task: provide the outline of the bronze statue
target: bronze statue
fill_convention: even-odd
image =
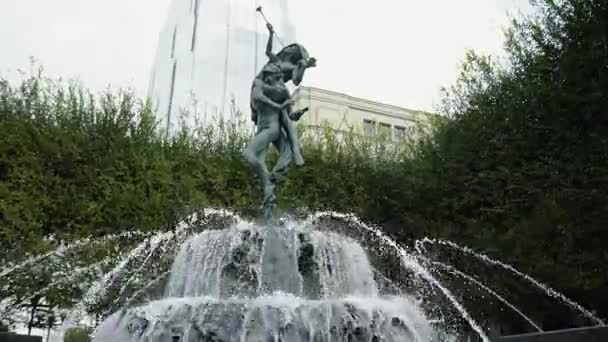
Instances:
[[[263,198],[261,208],[262,213],[265,218],[270,218],[272,210],[276,203],[276,197],[274,191],[275,186],[285,175],[292,160],[299,166],[304,164],[296,129],[291,121],[297,121],[306,112],[308,108],[293,112],[293,101],[285,82],[292,81],[296,86],[301,83],[306,69],[316,66],[316,60],[309,57],[308,53],[304,47],[298,44],[292,44],[283,48],[276,56],[272,51],[272,44],[274,32],[272,25],[268,23],[267,27],[270,34],[266,50],[269,61],[253,81],[251,93],[251,105],[252,119],[255,123],[257,128],[255,136],[244,151],[244,157],[251,166],[263,185]],[[279,158],[271,172],[268,171],[265,160],[271,143],[279,152]]]

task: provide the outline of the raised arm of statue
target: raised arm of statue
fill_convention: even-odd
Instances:
[[[269,31],[269,37],[266,48],[266,54],[268,58],[269,58],[271,62],[275,62],[279,60],[278,59],[276,55],[272,52],[273,46],[274,30],[271,24],[267,24],[267,27]]]

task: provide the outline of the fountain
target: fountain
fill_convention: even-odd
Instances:
[[[437,277],[438,272],[463,277],[471,281],[473,287],[485,291],[528,324],[530,331],[542,331],[538,324],[489,285],[478,282],[474,277],[431,258],[420,246],[431,244],[448,245],[446,241],[419,240],[417,249],[409,250],[398,244],[378,228],[364,224],[354,216],[328,212],[312,214],[304,220],[286,219],[277,224],[258,224],[224,213],[222,228],[203,217],[194,217],[170,235],[179,241],[178,248],[165,250],[174,261],[169,269],[160,275],[166,277],[160,292],[150,294],[136,306],[134,300],[159,280],[151,275],[145,284],[103,321],[95,333],[95,341],[131,342],[196,341],[319,341],[491,341],[496,334],[483,327],[465,307],[462,295],[456,294]],[[150,247],[155,245],[147,240],[136,247],[118,262],[116,266],[93,286],[83,302],[94,307],[96,301],[105,301],[108,286],[124,287],[111,284],[114,278],[130,279],[129,260],[144,260],[136,266],[137,273],[144,273],[152,263]],[[501,264],[508,270],[537,286],[549,297],[553,297],[576,310],[584,317],[600,325],[604,323],[588,311],[556,291],[525,275],[511,266]],[[453,326],[454,318],[447,312],[453,312],[473,329],[473,334],[464,334]],[[162,249],[161,243],[169,243],[167,232],[147,239],[157,242],[156,248]],[[389,267],[399,270],[394,275],[383,274],[379,265],[388,261],[394,262]],[[196,232],[187,225],[205,226],[207,230]],[[433,290],[448,301],[438,301]],[[464,251],[472,251],[453,244]]]
[[[373,268],[365,250],[356,240],[333,232],[321,231],[313,218],[309,220],[276,220],[273,215],[276,199],[274,189],[287,172],[292,160],[300,167],[304,162],[299,146],[297,132],[290,121],[298,121],[307,109],[293,110],[290,91],[284,83],[290,81],[299,86],[306,69],[316,67],[316,62],[299,43],[286,46],[276,54],[272,52],[274,29],[259,6],[256,10],[266,19],[269,36],[266,53],[270,60],[255,78],[252,86],[251,111],[258,132],[242,154],[259,179],[263,191],[259,217],[263,222],[256,224],[234,217],[235,222],[222,229],[211,230],[204,226],[203,231],[192,235],[183,234],[189,227],[185,223],[174,232],[160,234],[137,247],[88,291],[79,309],[107,301],[108,288],[130,266],[137,275],[144,270],[148,262],[165,254],[167,241],[177,238],[179,249],[170,270],[160,275],[158,279],[167,276],[162,295],[141,306],[130,307],[131,299],[123,303],[123,308],[105,319],[95,334],[95,341],[131,342],[198,341],[273,341],[277,342],[332,341],[419,342],[432,340],[435,329],[414,295],[399,292],[399,286],[391,285],[389,279]],[[401,251],[396,257],[411,270],[441,289],[467,320],[469,315],[456,299],[419,264]],[[278,164],[269,172],[265,161],[270,144],[279,150]],[[114,290],[114,304],[126,292],[135,275],[123,277],[125,284]],[[486,340],[485,332],[471,319],[471,325]],[[377,280],[379,276],[389,282],[383,285]],[[142,288],[154,286],[155,280]],[[131,298],[137,298],[138,291]]]
[[[126,238],[123,249],[117,257],[93,260],[68,274],[59,273],[53,282],[34,293],[41,296],[53,288],[62,288],[73,282],[82,282],[83,276],[93,272],[92,283],[82,283],[85,294],[66,319],[63,330],[76,326],[96,326],[95,341],[227,341],[438,341],[494,341],[498,335],[478,311],[479,303],[473,311],[470,297],[476,290],[484,294],[484,306],[496,301],[504,311],[512,313],[506,321],[520,321],[526,327],[515,332],[542,332],[542,325],[526,314],[526,308],[512,303],[513,294],[460,269],[461,265],[447,263],[429,251],[433,246],[450,249],[513,274],[514,278],[528,283],[556,303],[572,309],[578,316],[582,326],[589,325],[603,326],[603,320],[558,292],[508,265],[448,241],[423,239],[407,247],[394,241],[379,228],[364,223],[355,216],[331,212],[320,212],[298,219],[290,218],[263,223],[249,221],[225,210],[204,209],[192,215],[169,232],[149,233],[126,232],[119,235],[79,241],[39,256],[35,256],[1,271],[2,278],[49,263],[61,264],[63,260],[115,239]],[[608,333],[605,327],[592,330],[566,331],[567,336]],[[454,286],[451,280],[461,278],[467,281],[465,287]],[[523,335],[506,341],[531,340],[537,335]],[[61,332],[50,341],[62,342]],[[95,316],[102,319],[101,325],[96,323]]]
[[[207,231],[195,235],[183,241],[173,264],[161,299],[152,301],[145,305],[118,311],[105,320],[95,333],[95,341],[112,341],[116,342],[147,341],[153,342],[176,341],[377,341],[395,342],[400,341],[432,341],[433,327],[413,297],[388,295],[381,290],[365,251],[356,241],[338,234],[316,230],[313,226],[302,222],[288,221],[279,226],[263,226],[241,221],[226,229]]]
[[[430,341],[433,328],[413,297],[385,295],[380,291],[373,270],[364,250],[356,241],[338,234],[318,231],[313,226],[294,221],[285,222],[282,226],[261,226],[241,221],[224,230],[206,231],[188,238],[181,246],[173,264],[162,298],[142,306],[118,311],[104,321],[95,334],[95,341],[155,341],[319,341]]]
[[[478,312],[470,312],[465,298],[474,290],[482,292],[483,306],[490,306],[494,301],[510,312],[529,330],[542,332],[541,325],[510,301],[508,293],[436,257],[428,248],[444,248],[514,275],[547,297],[566,306],[587,324],[603,326],[602,320],[569,298],[509,265],[449,241],[423,239],[408,247],[398,243],[377,227],[365,224],[353,215],[330,212],[315,213],[305,218],[274,217],[273,211],[276,205],[275,187],[286,174],[292,159],[298,166],[304,163],[291,121],[297,121],[307,110],[292,111],[289,90],[284,86],[286,81],[301,82],[305,70],[316,66],[316,60],[299,44],[288,45],[276,55],[272,53],[273,26],[268,23],[270,34],[267,53],[271,60],[256,78],[252,87],[252,113],[259,132],[243,154],[259,179],[263,192],[257,222],[251,222],[225,210],[204,209],[193,214],[170,231],[157,233],[126,232],[94,240],[84,239],[0,270],[0,279],[40,265],[46,262],[61,264],[61,258],[92,246],[127,239],[126,246],[120,253],[71,269],[64,261],[62,271],[52,274],[53,281],[30,297],[44,296],[50,289],[79,281],[81,275],[98,274],[92,284],[82,283],[84,295],[68,316],[64,328],[83,324],[97,326],[94,336],[96,342],[305,342],[400,342],[489,341],[499,334],[481,323]],[[279,150],[278,162],[271,172],[267,168],[265,158],[271,143]],[[446,280],[447,276],[467,281],[464,287],[451,287]],[[30,300],[20,298],[1,298],[0,307],[15,307],[6,303]],[[595,335],[606,333],[606,328],[592,331]],[[91,312],[103,320],[99,327]],[[568,331],[568,336],[580,335],[581,331]],[[140,239],[134,247],[129,241]],[[530,340],[526,336],[512,340]],[[53,340],[62,341],[61,333]]]

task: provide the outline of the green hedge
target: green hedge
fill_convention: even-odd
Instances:
[[[81,328],[69,328],[65,333],[64,338],[64,342],[91,342],[90,331],[89,329]]]

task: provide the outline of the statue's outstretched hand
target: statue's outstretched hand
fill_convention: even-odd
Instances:
[[[292,112],[289,116],[289,118],[293,121],[297,121],[301,118],[303,114],[307,112],[310,109],[307,107],[294,112]]]
[[[274,33],[274,29],[272,25],[273,24],[267,23],[267,25],[266,25],[269,32],[272,34]]]

